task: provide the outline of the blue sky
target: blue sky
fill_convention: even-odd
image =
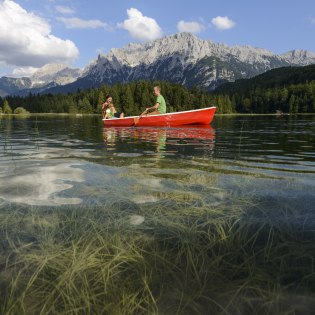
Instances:
[[[184,30],[194,32],[198,37],[230,45],[249,45],[268,49],[276,53],[283,53],[293,49],[305,49],[315,52],[315,0],[305,0],[296,1],[272,0],[261,1],[237,0],[196,0],[192,1],[166,0],[153,1],[137,0],[130,1],[124,0],[107,1],[95,0],[0,0],[0,75],[10,74],[21,75],[30,73],[46,63],[62,62],[77,67],[82,67],[96,57],[99,51],[106,53],[113,47],[120,48],[131,42],[144,42]]]

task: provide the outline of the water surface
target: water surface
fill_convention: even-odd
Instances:
[[[5,302],[0,304],[0,314],[121,314],[133,308],[135,314],[310,314],[315,308],[315,278],[314,267],[315,247],[315,151],[314,147],[315,116],[287,116],[283,117],[243,116],[215,117],[212,126],[171,128],[103,128],[99,117],[32,116],[26,119],[0,119],[0,294]]]
[[[281,118],[257,116],[216,117],[211,126],[201,127],[161,128],[112,128],[104,129],[98,117],[33,117],[26,119],[0,119],[1,142],[0,153],[0,198],[2,206],[9,204],[26,204],[36,206],[45,206],[75,204],[103,204],[122,198],[136,203],[159,202],[166,199],[175,198],[212,204],[225,203],[232,196],[244,197],[275,198],[283,200],[294,200],[302,208],[305,200],[314,198],[315,186],[315,150],[314,146],[315,116],[290,116]]]

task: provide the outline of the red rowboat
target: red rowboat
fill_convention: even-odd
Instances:
[[[107,119],[103,119],[104,127],[108,127],[112,126],[116,127],[147,126],[169,126],[192,125],[192,124],[199,125],[209,125],[213,119],[217,107],[210,107],[208,108],[178,112],[162,114],[158,115],[153,115],[138,117],[140,116],[131,116],[123,118]]]

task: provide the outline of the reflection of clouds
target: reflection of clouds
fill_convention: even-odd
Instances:
[[[15,135],[10,141],[10,146],[8,150],[1,152],[0,157],[0,198],[6,202],[14,202],[37,206],[42,206],[68,204],[78,204],[82,202],[81,196],[68,197],[69,193],[64,191],[73,187],[74,182],[83,182],[85,177],[82,169],[74,166],[85,164],[78,161],[91,158],[93,150],[90,143],[75,139],[62,138],[58,139],[44,138],[25,138],[21,135]]]
[[[12,165],[0,167],[0,198],[10,202],[24,203],[30,205],[42,206],[46,205],[79,204],[82,200],[79,198],[58,197],[58,193],[59,193],[74,186],[70,182],[82,182],[84,179],[84,174],[81,169],[74,167],[77,164],[55,161],[45,162],[45,166],[37,161],[36,163],[19,165],[14,169]]]

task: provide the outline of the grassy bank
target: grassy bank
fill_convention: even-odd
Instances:
[[[0,293],[2,299],[0,314],[226,314],[309,314],[315,309],[314,232],[314,214],[302,213],[288,201],[279,211],[275,211],[276,201],[264,206],[260,200],[244,200],[229,206],[229,210],[209,205],[198,205],[193,202],[174,203],[167,201],[156,204],[137,205],[127,202],[116,202],[106,207],[41,209],[25,207],[2,209],[0,213],[1,250],[0,263],[1,280]]]

